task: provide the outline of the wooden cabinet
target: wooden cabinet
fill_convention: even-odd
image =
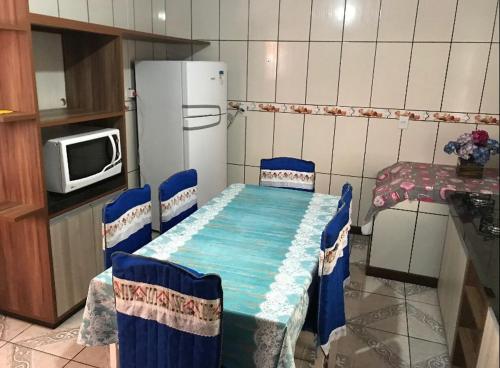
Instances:
[[[450,356],[454,345],[457,322],[462,294],[463,285],[468,261],[464,246],[455,225],[453,220],[450,215],[448,222],[438,286],[438,295],[450,354]]]
[[[56,297],[57,315],[62,316],[72,308],[86,298],[90,280],[97,275],[97,267],[95,239],[93,235],[94,231],[94,223],[92,209],[89,205],[55,219],[50,222],[50,229],[54,278]]]
[[[495,317],[493,310],[489,307],[487,315],[483,334],[478,358],[477,367],[482,368],[499,368],[499,326],[498,322]]]

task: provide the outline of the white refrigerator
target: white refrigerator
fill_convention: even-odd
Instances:
[[[135,72],[137,99],[138,137],[141,185],[150,184],[152,190],[153,212],[153,229],[159,230],[159,211],[158,188],[160,183],[176,172],[192,168],[198,171],[198,206],[202,205],[222,191],[227,186],[227,68],[225,63],[200,61],[140,61],[136,63]]]

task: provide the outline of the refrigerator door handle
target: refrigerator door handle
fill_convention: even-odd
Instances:
[[[196,126],[188,126],[184,125],[183,129],[186,131],[200,130],[210,128],[219,125],[221,122],[221,116],[223,115],[218,115],[218,120],[214,123],[206,125]]]
[[[214,115],[219,115],[219,117],[222,113],[222,110],[220,106],[218,105],[212,105],[206,104],[208,105],[182,105],[183,108],[186,109],[203,108],[201,109],[211,108],[215,108],[219,111],[218,112],[217,114],[211,114]],[[205,114],[201,115],[196,115],[186,116],[187,118],[198,117],[202,117],[207,115]]]

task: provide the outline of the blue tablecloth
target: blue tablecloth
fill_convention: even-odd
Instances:
[[[336,210],[339,198],[322,194],[241,184],[233,184],[183,222],[139,250],[136,254],[172,261],[195,269],[203,273],[218,273],[222,279],[224,298],[223,337],[223,363],[225,367],[294,367],[293,354],[296,341],[304,321],[309,301],[307,291],[317,267],[321,232]],[[111,272],[107,270],[91,281],[78,342],[89,346],[113,344],[117,342],[116,317]]]

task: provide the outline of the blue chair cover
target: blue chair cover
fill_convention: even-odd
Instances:
[[[348,236],[349,226],[349,209],[344,205],[327,225],[322,235],[319,268],[318,270],[320,279],[319,290],[318,323],[318,333],[319,343],[326,355],[328,355],[330,343],[340,337],[345,335],[345,318],[344,295],[344,269],[340,260],[342,252],[342,245]]]
[[[173,175],[162,183],[159,188],[160,213],[161,221],[160,232],[164,233],[182,221],[198,209],[197,204],[197,172],[193,169],[180,172]]]
[[[127,190],[119,195],[114,201],[105,205],[103,209],[103,243],[105,262],[105,268],[111,267],[111,255],[116,251],[120,251],[132,253],[152,241],[151,212],[151,192],[149,184],[142,188],[136,188]]]
[[[120,368],[219,368],[221,363],[223,295],[221,280],[218,275],[210,274],[205,275],[173,263],[161,261],[151,258],[117,252],[112,256],[113,265],[112,269],[117,317],[120,363]]]
[[[268,186],[314,192],[315,180],[315,162],[298,159],[285,157],[278,157],[280,158],[266,159],[262,159],[260,166],[260,186]]]
[[[350,239],[348,235],[345,243],[343,247],[343,253],[340,261],[344,270],[344,286],[348,285],[350,278]],[[339,203],[337,211],[339,211],[344,205],[348,205],[349,219],[349,225],[352,221],[351,214],[352,216],[352,187],[349,183],[345,183],[342,189],[342,194],[341,199]]]

